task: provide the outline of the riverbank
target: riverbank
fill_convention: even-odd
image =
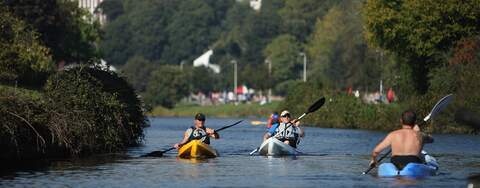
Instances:
[[[392,104],[368,104],[356,97],[342,94],[330,94],[325,96],[327,100],[325,104],[316,112],[310,114],[302,119],[302,123],[307,126],[329,128],[358,129],[389,131],[394,130],[399,128],[399,119],[402,112],[407,109],[414,109],[418,114],[419,122],[422,117],[427,115],[439,97],[426,100],[427,96],[420,98],[412,98],[408,101],[391,103]],[[146,115],[156,117],[190,117],[199,112],[205,113],[208,117],[233,117],[238,118],[251,117],[267,119],[272,112],[287,109],[296,117],[302,114],[311,104],[319,98],[318,94],[323,92],[314,92],[305,90],[303,95],[293,96],[288,97],[283,101],[279,101],[265,105],[253,104],[226,104],[211,106],[203,106],[183,104],[172,109],[168,109],[161,107],[157,107]],[[474,133],[473,129],[455,122],[455,104],[451,104],[446,109],[423,127],[424,131],[435,133]]]
[[[172,109],[168,109],[160,106],[156,107],[150,112],[147,113],[148,116],[159,117],[188,117],[193,116],[197,113],[201,112],[211,117],[253,117],[260,118],[264,117],[267,118],[271,113],[278,109],[281,102],[277,101],[263,105],[257,103],[245,104],[224,104],[207,106],[203,106],[192,104],[181,104]]]

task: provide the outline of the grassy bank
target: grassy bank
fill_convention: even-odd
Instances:
[[[224,104],[212,106],[202,106],[190,104],[181,104],[172,109],[168,109],[160,106],[155,108],[150,112],[146,115],[153,116],[192,116],[200,112],[212,117],[266,117],[279,107],[280,102],[279,101],[263,105],[257,103],[249,104],[240,104],[236,105],[232,104]]]

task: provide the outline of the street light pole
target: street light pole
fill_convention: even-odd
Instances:
[[[235,102],[239,101],[236,99],[238,99],[237,88],[237,61],[235,60],[233,60],[230,62],[234,64],[234,86]]]
[[[298,53],[302,56],[303,56],[303,81],[305,82],[307,81],[306,70],[306,62],[307,64],[306,54],[303,52]]]
[[[271,61],[268,59],[266,59],[265,62],[266,63],[268,64],[268,80],[269,86],[267,98],[267,102],[270,103],[271,101],[271,67],[272,69]]]
[[[186,61],[181,61],[180,64],[180,68],[182,72],[183,70],[183,65],[185,62]]]

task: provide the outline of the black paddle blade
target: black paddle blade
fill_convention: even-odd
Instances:
[[[154,151],[141,156],[142,157],[162,157],[164,153],[165,153],[174,149],[176,148],[174,147],[172,147],[168,149],[163,151]]]
[[[160,151],[154,151],[149,153],[148,153],[141,156],[142,157],[162,157],[164,152]]]
[[[309,107],[307,112],[305,113],[309,113],[314,112],[320,108],[320,107],[324,105],[325,101],[325,99],[326,98],[322,97]]]

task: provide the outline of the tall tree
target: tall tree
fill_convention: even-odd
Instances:
[[[49,49],[42,45],[38,38],[38,34],[27,27],[26,23],[16,17],[0,2],[0,74],[0,81],[6,83],[12,84],[15,80],[22,84],[26,84],[35,86],[42,85],[42,79],[39,79],[38,76],[46,77],[46,74],[53,72],[55,66],[54,65],[49,52]]]
[[[476,0],[469,0],[465,1],[453,0],[444,1],[440,3],[434,0],[368,0],[365,7],[365,25],[368,32],[366,36],[371,43],[377,46],[393,52],[399,56],[406,58],[409,65],[413,71],[411,75],[416,85],[417,92],[424,93],[428,87],[427,80],[427,76],[430,69],[440,65],[445,61],[444,56],[453,46],[460,39],[477,35],[480,33],[480,3]]]
[[[53,58],[55,62],[65,61],[67,62],[87,62],[96,60],[99,56],[97,49],[95,47],[95,43],[99,38],[98,23],[92,23],[91,16],[85,11],[79,8],[77,2],[68,0],[6,0],[5,3],[12,11],[17,16],[23,20],[39,33],[42,43],[50,49]]]
[[[207,2],[200,0],[186,0],[180,2],[179,9],[173,16],[174,17],[166,29],[168,36],[168,45],[163,55],[163,59],[169,59],[166,63],[173,64],[178,64],[183,60],[193,60],[192,55],[199,55],[208,50],[210,44],[218,35],[218,30],[215,29],[215,17],[214,10]]]
[[[158,69],[153,72],[149,80],[144,97],[147,104],[154,106],[160,105],[168,108],[172,108],[179,100],[188,95],[190,90],[188,82],[188,75],[183,73],[178,66],[164,65]]]
[[[285,0],[285,4],[283,8],[279,12],[280,15],[283,21],[284,26],[283,31],[296,37],[300,41],[305,41],[308,36],[313,30],[313,28],[317,19],[322,17],[330,7],[331,2],[327,0],[290,0]]]
[[[361,86],[366,87],[371,86],[379,81],[381,66],[378,59],[375,58],[376,53],[368,47],[363,35],[362,21],[360,16],[362,3],[354,1],[345,1],[332,7],[322,19],[318,19],[315,28],[307,45],[307,50],[311,60],[309,64],[311,70],[309,76],[314,81],[323,83],[324,85],[332,88],[341,89],[352,86],[357,87]]]
[[[281,35],[276,38],[267,46],[263,52],[265,56],[272,64],[272,73],[273,85],[290,80],[300,79],[302,67],[300,62],[299,53],[301,52],[300,43],[292,36],[287,34],[285,35]]]

